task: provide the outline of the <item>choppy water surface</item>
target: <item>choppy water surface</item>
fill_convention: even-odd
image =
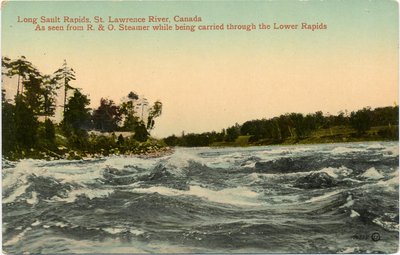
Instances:
[[[2,171],[3,183],[3,250],[8,253],[86,253],[231,252],[345,253],[396,252],[398,245],[398,143],[361,143],[299,146],[283,146],[215,149],[207,148],[179,148],[171,155],[154,159],[143,159],[135,157],[120,157],[75,161],[58,160],[54,161],[24,160],[18,163],[4,162]]]

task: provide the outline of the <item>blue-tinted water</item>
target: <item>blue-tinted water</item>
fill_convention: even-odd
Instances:
[[[23,160],[17,163],[3,162],[2,176],[3,180],[3,250],[7,253],[142,253],[201,252],[246,253],[251,252],[274,253],[279,252],[302,253],[345,253],[396,252],[398,247],[398,142],[372,142],[342,144],[258,147],[244,148],[177,148],[172,155],[150,159],[114,156],[101,159],[92,159],[77,161],[57,160],[53,161]]]

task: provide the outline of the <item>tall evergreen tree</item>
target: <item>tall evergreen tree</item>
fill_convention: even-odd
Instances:
[[[60,87],[57,82],[57,79],[46,74],[43,78],[43,86],[42,90],[43,96],[43,113],[46,117],[55,115],[56,106],[56,103],[57,91]]]
[[[5,64],[8,68],[7,76],[11,77],[17,75],[18,78],[17,83],[17,95],[18,95],[23,92],[23,82],[31,76],[31,77],[40,76],[40,74],[38,70],[32,65],[32,63],[27,60],[25,56],[21,56],[20,58],[12,61],[6,62]]]
[[[64,62],[61,68],[54,72],[54,76],[56,80],[60,81],[62,85],[64,88],[64,97],[63,112],[65,115],[67,100],[67,95],[69,90],[73,89],[73,88],[70,84],[70,82],[76,79],[75,76],[75,71],[71,68],[67,66],[67,63],[65,59]]]
[[[43,83],[43,79],[41,76],[29,75],[28,79],[27,79],[22,83],[25,87],[25,91],[23,91],[22,96],[22,98],[27,105],[33,112],[36,115],[42,115],[44,109],[43,86],[42,88]]]

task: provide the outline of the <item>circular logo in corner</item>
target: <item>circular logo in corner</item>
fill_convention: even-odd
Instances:
[[[379,233],[377,232],[375,232],[371,234],[371,237],[372,241],[376,242],[380,240],[381,237]]]

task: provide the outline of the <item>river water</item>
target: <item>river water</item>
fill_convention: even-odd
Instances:
[[[175,253],[207,253],[211,252],[226,253],[376,253],[392,253],[398,250],[398,188],[398,142],[371,142],[364,143],[236,148],[177,148],[173,154],[159,158],[146,159],[135,157],[112,156],[104,158],[72,161],[66,160],[43,161],[39,160],[23,160],[17,163],[4,161],[2,173],[3,251],[7,253]]]

